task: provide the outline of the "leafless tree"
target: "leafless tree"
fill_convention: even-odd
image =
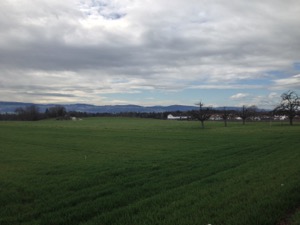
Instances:
[[[226,126],[227,128],[227,122],[230,116],[230,113],[226,108],[225,106],[222,111],[221,117],[224,121],[225,128]]]
[[[45,113],[46,117],[53,118],[60,118],[64,117],[67,113],[67,112],[64,106],[58,105],[51,107],[46,109]]]
[[[254,105],[248,107],[244,105],[243,105],[241,110],[242,111],[238,112],[238,115],[242,118],[243,124],[244,126],[245,124],[245,122],[248,118],[253,117],[255,116],[257,111],[257,107]]]
[[[36,105],[30,105],[23,108],[21,107],[16,109],[15,111],[18,116],[20,120],[24,120],[33,121],[39,120],[40,116],[39,109]]]
[[[205,105],[201,102],[198,102],[200,103],[195,104],[199,106],[199,110],[197,111],[198,110],[193,111],[193,117],[201,122],[201,128],[204,128],[204,121],[208,120],[211,116],[212,115],[212,111],[210,107],[202,107]]]
[[[274,109],[274,113],[282,115],[286,115],[289,119],[290,126],[291,125],[293,125],[293,120],[296,115],[297,115],[299,107],[300,107],[300,98],[295,91],[287,91],[281,95],[281,103]]]

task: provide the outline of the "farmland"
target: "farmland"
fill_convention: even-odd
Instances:
[[[80,121],[63,121],[47,120],[36,122],[0,122],[0,225],[27,224],[60,225],[65,224],[98,225],[189,225],[193,224],[244,225],[274,225],[285,219],[300,206],[300,143],[299,138],[300,126],[296,123],[293,127],[283,123],[252,122],[243,126],[239,123],[231,123],[225,128],[221,122],[208,122],[205,129],[200,129],[199,122],[177,121],[167,121],[147,119],[112,118],[91,118]],[[295,225],[300,221],[297,215],[293,219]]]

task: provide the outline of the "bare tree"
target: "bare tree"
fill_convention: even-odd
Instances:
[[[45,113],[46,117],[55,118],[63,118],[67,113],[67,112],[64,106],[58,105],[51,107],[46,109]]]
[[[36,105],[30,105],[23,108],[17,108],[15,111],[19,118],[19,119],[23,120],[34,121],[39,120],[40,116],[39,109]]]
[[[226,108],[225,106],[222,111],[221,117],[224,121],[225,128],[226,126],[227,128],[227,122],[230,116],[230,113]]]
[[[274,113],[282,115],[286,115],[289,119],[290,126],[291,125],[293,125],[293,120],[296,115],[297,115],[299,106],[300,106],[300,98],[295,91],[289,91],[284,93],[281,96],[281,103],[274,109]]]
[[[244,126],[245,124],[245,122],[248,118],[253,117],[255,116],[257,111],[257,107],[254,105],[253,105],[249,107],[245,107],[247,106],[243,105],[241,110],[242,111],[238,112],[238,115],[242,118],[243,124]]]
[[[201,102],[197,103],[199,104],[195,104],[199,106],[199,110],[198,111],[194,110],[192,114],[194,118],[195,118],[201,122],[201,127],[204,128],[204,121],[208,120],[211,116],[212,115],[212,111],[210,107],[202,107],[205,105]]]

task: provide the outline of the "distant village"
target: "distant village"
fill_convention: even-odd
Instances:
[[[283,121],[288,120],[288,116],[284,115],[276,115],[272,116],[266,115],[262,115],[260,116],[256,116],[249,118],[250,120],[255,121],[259,121],[263,120],[264,121],[272,119],[273,120],[279,121]],[[190,116],[173,116],[172,114],[168,114],[167,119],[170,120],[190,120],[193,118]],[[208,120],[215,121],[221,121],[223,120],[222,115],[223,114],[212,114]],[[243,119],[239,116],[233,116],[229,119],[232,120],[240,121]],[[295,116],[295,119],[300,119],[300,116],[296,115],[298,116]]]

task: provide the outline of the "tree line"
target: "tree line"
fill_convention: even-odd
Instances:
[[[228,121],[238,116],[242,121],[245,126],[246,120],[250,119],[255,120],[256,117],[272,118],[275,115],[286,116],[289,120],[289,124],[293,126],[293,121],[296,116],[299,115],[300,99],[297,93],[293,91],[289,91],[282,94],[280,103],[272,110],[268,111],[260,111],[255,105],[249,106],[243,106],[238,110],[231,110],[224,106],[223,110],[216,110],[211,107],[205,107],[203,102],[198,102],[199,109],[185,112],[184,115],[191,120],[199,120],[203,129],[204,127],[204,122],[212,117],[213,115],[218,114],[224,122],[225,127]],[[134,117],[143,118],[166,119],[169,114],[180,116],[184,113],[179,111],[173,112],[165,112],[159,113],[153,112],[149,113],[139,112],[104,113],[94,113],[67,111],[64,106],[58,105],[47,108],[44,112],[40,112],[39,108],[35,105],[29,105],[31,106],[21,107],[16,109],[14,114],[0,114],[0,120],[13,120],[34,121],[53,118],[59,120],[67,120],[75,117],[79,118],[90,117]]]
[[[53,106],[46,109],[45,112],[41,112],[38,106],[33,104],[28,106],[16,108],[14,113],[10,113],[0,114],[0,120],[7,120],[32,121],[36,121],[45,119],[68,120],[75,118],[98,117],[128,117],[147,118],[162,119],[167,117],[170,112],[159,113],[151,112],[150,113],[144,112],[131,112],[109,113],[93,113],[85,112],[71,111],[67,111],[65,107],[60,105]]]
[[[15,109],[15,113],[13,115],[12,113],[0,114],[0,120],[12,120],[31,121],[35,121],[44,119],[53,118],[61,119],[66,118],[67,114],[67,110],[62,106],[58,105],[48,108],[42,113],[36,105],[33,104],[28,106],[23,107],[19,107]]]

